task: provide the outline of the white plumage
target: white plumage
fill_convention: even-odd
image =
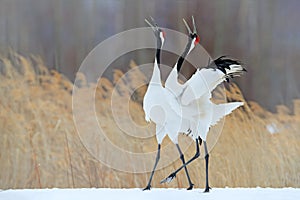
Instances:
[[[206,93],[211,94],[212,91],[220,84],[225,81],[228,77],[228,76],[236,74],[237,75],[243,72],[244,68],[240,65],[233,64],[227,67],[230,69],[226,69],[226,74],[219,70],[211,68],[207,68],[197,69],[197,70],[189,80],[185,83],[184,92],[182,95],[181,100],[182,105],[187,105],[196,99],[200,98],[202,96]]]
[[[174,144],[178,144],[177,135],[177,131],[180,127],[181,118],[179,114],[181,113],[179,105],[175,98],[171,98],[169,91],[164,88],[161,83],[160,72],[157,62],[155,57],[153,74],[146,92],[143,102],[143,107],[145,114],[145,120],[149,122],[151,121],[156,124],[156,136],[158,144],[161,144],[164,137],[168,134],[169,137]],[[177,122],[173,124],[173,122]]]
[[[221,83],[225,81],[228,76],[235,74],[241,73],[244,69],[240,64],[238,69],[235,64],[233,70],[229,65],[230,70],[227,70],[227,75],[217,69],[209,68],[198,69],[195,73],[186,83],[181,85],[174,90],[178,91],[180,88],[182,91],[178,96],[174,91],[169,92],[174,94],[173,98],[177,99],[178,104],[175,106],[179,106],[182,108],[176,108],[173,106],[174,111],[180,111],[177,115],[181,115],[183,119],[187,119],[191,124],[190,130],[191,130],[195,139],[200,135],[202,140],[206,141],[206,135],[208,131],[205,133],[203,133],[207,128],[203,130],[193,123],[203,124],[203,120],[204,121],[208,122],[207,126],[210,127],[216,124],[214,119],[218,118],[217,122],[218,121],[225,116],[231,113],[235,109],[239,106],[243,105],[243,102],[227,103],[219,105],[214,104],[211,100],[212,96],[212,91]],[[180,131],[186,132],[182,127]],[[176,85],[180,84],[176,79]],[[181,126],[186,127],[184,124]],[[202,131],[198,134],[196,133]]]

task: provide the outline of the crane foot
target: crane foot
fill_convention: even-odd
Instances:
[[[147,185],[143,190],[143,191],[148,190],[152,189],[151,188],[151,185]]]
[[[211,187],[210,189],[210,187],[206,187],[204,191],[204,193],[206,193],[210,192]]]
[[[188,190],[192,190],[194,185],[195,184],[191,184],[187,189]]]
[[[177,174],[174,173],[170,174],[167,178],[163,179],[160,183],[162,184],[163,183],[169,183],[177,176],[175,175]]]

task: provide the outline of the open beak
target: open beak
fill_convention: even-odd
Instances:
[[[145,21],[150,27],[151,27],[154,32],[158,30],[158,26],[154,19],[150,16],[150,18],[152,22],[151,24],[146,18]]]
[[[192,15],[193,30],[194,28],[193,33],[196,34],[197,34],[197,31],[194,18]]]
[[[188,34],[192,34],[191,30],[189,26],[183,17],[183,21],[188,31]]]
[[[183,17],[183,21],[188,31],[188,34],[197,34],[197,32],[194,18],[192,15],[193,30],[193,33],[191,30],[185,19]]]

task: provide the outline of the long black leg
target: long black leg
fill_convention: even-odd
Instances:
[[[151,188],[151,184],[154,173],[157,165],[160,158],[160,152],[161,146],[162,145],[158,144],[158,149],[155,163],[150,177],[149,181],[147,185],[143,190],[150,190]]]
[[[159,183],[162,183],[171,182],[173,178],[175,178],[177,173],[183,168],[185,167],[194,160],[200,156],[200,152],[198,143],[198,139],[196,139],[196,152],[194,156],[188,161],[180,167],[175,171],[168,176],[168,177],[164,179]]]
[[[208,152],[207,147],[206,141],[203,141],[204,145],[205,154],[205,158],[206,174],[206,186],[204,192],[210,192],[208,191],[212,188],[209,187],[208,172],[209,156]]]
[[[187,178],[189,183],[189,187],[186,189],[189,190],[193,189],[194,184],[192,183],[190,177],[186,166],[184,166]],[[183,164],[184,165],[185,165],[185,161],[184,156],[178,144],[176,144],[176,146],[179,152],[180,158]]]

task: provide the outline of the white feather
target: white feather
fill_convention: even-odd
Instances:
[[[185,87],[185,85],[178,82],[178,77],[177,66],[177,62],[171,71],[165,83],[165,88],[169,90],[175,97],[177,97],[181,95]]]
[[[212,126],[216,125],[218,121],[222,119],[225,116],[229,114],[234,110],[243,105],[245,104],[242,102],[230,102],[232,103],[228,103],[220,104],[218,105],[214,104],[213,109],[213,113],[211,125]]]
[[[239,65],[230,65],[230,70],[227,70],[226,76],[221,70],[209,68],[198,69],[192,77],[184,84],[180,84],[177,79],[177,72],[176,68],[173,68],[166,82],[166,87],[168,90],[167,98],[174,113],[181,117],[181,124],[179,128],[179,132],[185,132],[189,129],[192,133],[192,137],[195,139],[199,137],[205,141],[210,127],[216,124],[220,119],[229,114],[235,109],[243,104],[243,102],[228,103],[217,105],[211,102],[212,92],[219,84],[226,80],[228,75],[234,74],[242,71],[244,69]],[[171,119],[167,118],[167,122],[173,118],[171,116]]]

